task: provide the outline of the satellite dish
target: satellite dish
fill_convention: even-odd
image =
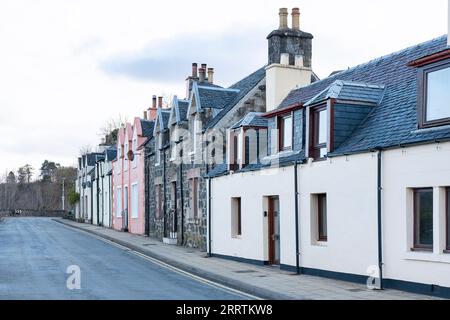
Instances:
[[[131,161],[135,160],[134,159],[134,154],[132,150],[129,150],[127,154],[127,158]]]

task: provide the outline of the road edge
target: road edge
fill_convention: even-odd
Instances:
[[[253,286],[241,281],[215,273],[199,269],[195,267],[166,257],[144,249],[139,246],[131,244],[128,242],[117,239],[92,230],[87,229],[67,222],[62,219],[51,219],[54,221],[63,225],[86,232],[120,245],[144,255],[157,260],[166,264],[204,279],[230,288],[236,290],[241,291],[244,293],[258,297],[265,300],[294,300],[292,297],[276,292]]]

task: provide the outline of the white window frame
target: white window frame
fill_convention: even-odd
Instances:
[[[124,152],[125,150],[124,157],[124,170],[125,172],[128,171],[129,166],[128,161],[128,155],[129,143],[127,142],[125,142],[124,147]]]
[[[131,218],[134,219],[140,218],[139,217],[139,196],[138,185],[137,183],[133,183],[131,186]]]
[[[134,137],[132,143],[133,159],[132,164],[132,168],[137,168],[137,153],[137,137]]]
[[[117,187],[116,194],[117,197],[116,202],[116,216],[117,218],[121,218],[122,216],[122,187]]]

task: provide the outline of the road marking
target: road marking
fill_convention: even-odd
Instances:
[[[219,288],[226,291],[246,297],[253,300],[263,300],[262,298],[234,289],[218,283],[201,277],[173,266],[155,258],[151,257],[129,248],[120,244],[84,230],[72,227],[72,226],[61,223],[65,227],[85,233],[90,236],[109,244],[114,246],[134,255],[138,256],[155,264],[170,270],[179,274],[183,275],[210,286]]]

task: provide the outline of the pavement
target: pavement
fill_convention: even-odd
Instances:
[[[205,253],[198,250],[184,247],[168,245],[147,237],[120,232],[107,228],[60,219],[54,219],[58,222],[70,227],[87,232],[128,248],[134,251],[190,273],[201,278],[265,299],[302,300],[433,300],[438,298],[430,296],[414,294],[396,290],[370,290],[364,285],[312,276],[304,275],[298,275],[288,272],[282,271],[278,268],[254,265],[212,257],[206,257]]]
[[[207,300],[211,299],[238,300],[253,298],[227,288],[218,286],[176,270],[142,255],[132,250],[116,245],[96,236],[65,225],[48,218],[5,218],[0,224],[0,300],[148,300]],[[80,289],[70,290],[75,287],[80,283]],[[67,273],[69,266],[74,266]]]

